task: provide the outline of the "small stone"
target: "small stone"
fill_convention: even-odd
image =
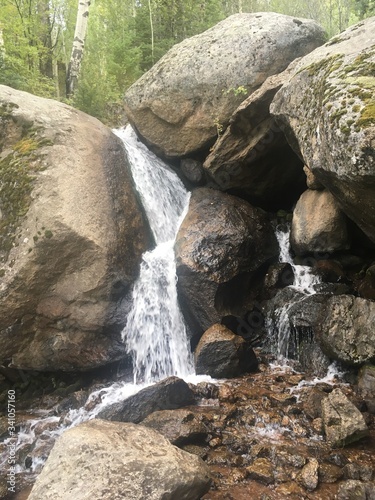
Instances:
[[[317,418],[312,421],[312,425],[311,423],[313,429],[317,434],[322,435],[324,431],[323,422],[322,418]]]
[[[248,478],[253,479],[260,482],[268,485],[274,483],[274,467],[272,463],[268,459],[264,458],[257,458],[252,465],[246,468]]]
[[[319,480],[324,483],[334,483],[343,477],[344,473],[343,469],[333,464],[330,464],[324,463],[320,465],[319,470]]]
[[[339,490],[337,496],[337,500],[366,500],[367,498],[366,489],[366,485],[360,481],[356,480],[349,480],[344,482],[340,485]]]
[[[362,414],[349,400],[340,389],[335,389],[326,399],[322,400],[322,412],[324,428],[327,441],[333,448],[338,447],[345,446],[351,443],[359,440],[368,435],[369,431]]]
[[[317,459],[312,458],[303,468],[297,479],[299,483],[309,491],[313,491],[317,488],[319,479],[318,476],[319,464]]]

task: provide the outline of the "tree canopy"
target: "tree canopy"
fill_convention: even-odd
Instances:
[[[64,100],[110,124],[116,125],[123,93],[142,73],[146,71],[175,44],[190,36],[200,33],[230,15],[241,12],[274,11],[295,16],[315,19],[326,29],[328,36],[333,36],[359,20],[375,14],[375,0],[267,0],[97,0],[85,1],[88,27],[83,36],[77,34],[80,12],[78,0],[0,0],[0,83],[39,95]],[[75,75],[74,91],[66,93],[66,78],[72,65],[72,58],[77,56],[76,45],[83,49]]]

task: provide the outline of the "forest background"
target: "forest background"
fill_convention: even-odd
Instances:
[[[127,88],[146,71],[174,45],[186,38],[202,32],[232,14],[242,12],[272,11],[295,16],[314,19],[327,30],[327,37],[331,37],[364,18],[375,15],[375,0],[141,0],[0,0],[0,83],[38,95],[64,101],[96,117],[111,126],[119,125],[122,119],[122,97]]]

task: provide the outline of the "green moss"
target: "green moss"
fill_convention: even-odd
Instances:
[[[4,269],[0,269],[0,277],[3,277],[5,274],[5,270]]]
[[[26,214],[29,208],[31,201],[31,194],[36,174],[44,168],[41,161],[43,157],[40,148],[52,142],[46,140],[41,134],[41,130],[28,125],[27,127],[22,126],[21,135],[21,139],[13,145],[8,155],[0,160],[0,196],[2,215],[0,222],[0,262],[6,260],[11,249],[16,243],[17,228],[18,228],[22,219]],[[4,125],[6,120],[13,119],[11,112],[14,107],[9,106],[4,110],[4,105],[1,109],[2,114],[1,119]]]
[[[49,239],[53,237],[53,235],[52,231],[48,230],[45,230],[45,234],[44,232],[45,238]]]
[[[365,105],[365,106],[362,110],[359,118],[357,121],[357,126],[361,128],[366,127],[370,125],[375,125],[375,98]]]

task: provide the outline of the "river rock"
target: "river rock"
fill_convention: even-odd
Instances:
[[[193,331],[200,335],[213,324],[219,321],[221,316],[230,313],[230,304],[238,303],[251,286],[251,273],[257,270],[278,253],[278,244],[272,227],[266,215],[260,210],[253,207],[245,201],[218,191],[206,188],[198,188],[192,194],[188,212],[178,231],[175,247],[178,281],[177,285],[184,313]]]
[[[230,378],[235,377],[247,372],[255,371],[258,366],[257,358],[253,350],[241,336],[235,334],[225,326],[220,324],[214,324],[202,336],[195,351],[195,366],[197,374],[206,374],[216,378]]]
[[[336,200],[329,191],[306,190],[300,197],[294,210],[291,229],[290,238],[291,247],[297,255],[303,255],[311,253],[333,253],[337,251],[349,249],[348,235],[345,215],[341,211]]]
[[[374,86],[372,69],[375,61],[374,39],[375,16],[351,27],[305,57],[297,64],[294,75],[275,96],[271,109],[279,124],[283,127],[293,148],[316,177],[338,200],[342,209],[364,232],[375,243],[375,200],[374,196],[375,176],[374,150],[375,122],[373,94]]]
[[[366,362],[370,362],[375,359],[375,339],[373,333],[373,326],[375,323],[375,302],[349,295],[341,295],[328,298],[325,305],[321,311],[321,316],[316,325],[317,338],[323,350],[329,357],[346,363],[352,365],[359,365]]]
[[[14,367],[33,370],[84,370],[102,365],[124,357],[124,349],[120,337],[125,317],[123,306],[127,292],[138,275],[142,252],[147,248],[149,240],[147,227],[134,191],[130,171],[125,158],[121,141],[106,127],[97,120],[62,103],[38,97],[0,85],[0,161],[2,176],[0,191],[2,214],[0,234],[0,362],[7,362],[11,359]]]
[[[282,72],[294,58],[307,54],[325,41],[323,29],[312,20],[300,19],[270,12],[237,14],[229,17],[203,33],[185,40],[176,45],[133,85],[125,93],[125,108],[127,116],[147,142],[155,146],[164,156],[173,157],[186,156],[209,145],[221,129],[226,126],[231,115],[245,96],[250,94],[260,86],[268,76]]]
[[[108,406],[98,414],[98,418],[106,420],[139,423],[153,412],[160,410],[175,409],[194,404],[195,401],[193,392],[185,381],[176,377],[170,377],[162,381],[144,389],[133,395],[123,401]]]
[[[208,491],[210,484],[210,476],[208,468],[200,458],[185,452],[173,446],[160,434],[152,429],[129,423],[115,423],[98,420],[93,420],[66,431],[57,441],[29,496],[29,500],[66,500],[70,499],[81,500],[105,498],[117,499],[124,498],[131,500],[164,500],[178,498],[189,500],[197,500]]]
[[[324,429],[327,441],[333,448],[345,446],[357,441],[361,439],[369,434],[369,430],[361,413],[349,400],[340,389],[334,389],[328,396],[322,400],[322,414]]]
[[[208,432],[207,428],[199,417],[189,410],[185,409],[178,409],[174,410],[170,410],[156,411],[151,414],[140,423],[145,426],[153,429],[161,434],[173,444],[180,447],[193,443],[204,441],[207,436]]]
[[[357,480],[348,480],[341,483],[338,492],[337,496],[337,500],[373,500],[375,497],[375,488],[373,483],[365,483],[361,481]]]
[[[298,482],[305,488],[309,491],[313,491],[317,488],[318,484],[319,478],[318,478],[319,464],[317,459],[311,458],[307,464],[303,467],[298,477]]]
[[[208,174],[222,190],[233,190],[256,205],[265,208],[272,208],[289,207],[303,191],[305,187],[305,180],[300,159],[294,154],[286,140],[285,136],[269,112],[269,106],[276,93],[288,78],[295,63],[293,62],[283,73],[269,77],[260,88],[250,95],[236,110],[230,120],[229,125],[225,132],[219,137],[209,155],[204,162],[204,166]]]

